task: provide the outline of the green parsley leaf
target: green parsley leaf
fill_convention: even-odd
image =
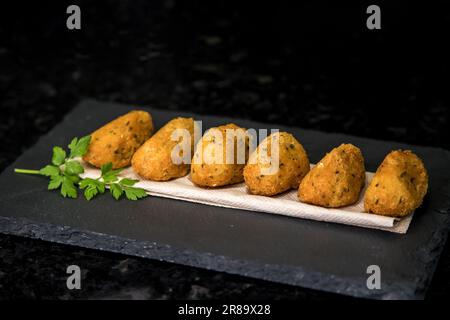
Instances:
[[[120,184],[126,186],[132,186],[138,182],[140,180],[136,180],[127,178],[124,178],[120,180]]]
[[[77,198],[77,190],[75,186],[73,181],[67,176],[66,176],[61,179],[63,179],[61,187],[61,194],[63,197],[76,198]]]
[[[70,161],[65,163],[65,173],[69,174],[70,175],[78,175],[84,172],[84,169],[82,165],[77,161]]]
[[[52,162],[55,166],[59,166],[63,164],[65,160],[66,156],[66,152],[60,147],[57,146],[53,148],[53,151]]]
[[[90,143],[91,138],[90,134],[79,139],[75,137],[68,146],[70,150],[70,158],[80,157],[84,155],[87,151]]]
[[[51,165],[48,165],[38,171],[41,173],[39,174],[50,177],[55,176],[59,176],[60,172],[59,168],[55,166]]]
[[[53,175],[52,177],[51,175],[50,181],[48,185],[48,190],[51,190],[58,189],[61,185],[63,181],[63,177],[60,175]]]
[[[71,150],[71,155],[72,153],[72,149],[73,151],[76,147],[78,142],[78,137],[74,137],[71,141],[69,145],[68,146],[69,150]]]
[[[112,163],[110,162],[108,163],[107,163],[101,166],[101,174],[102,176],[106,174],[107,173],[112,170]]]
[[[117,181],[118,179],[117,175],[121,173],[123,170],[123,168],[119,169],[112,170],[112,163],[108,163],[101,166],[101,176],[104,182],[110,184],[108,183],[113,183]]]
[[[105,191],[105,184],[102,182],[98,180],[90,178],[86,178],[82,180],[81,181],[79,184],[80,188],[83,189],[88,188],[86,187],[92,186],[96,187],[100,193],[104,193]]]
[[[90,185],[85,189],[84,194],[85,198],[89,201],[90,200],[95,196],[97,195],[99,191],[98,190],[95,185]]]
[[[114,175],[116,176],[120,174],[124,169],[125,168],[118,168],[120,169],[111,170],[111,171],[106,174],[108,175]]]
[[[79,186],[82,189],[86,188],[88,186],[93,183],[95,183],[96,180],[89,178],[84,178],[84,179],[80,181]]]
[[[71,181],[76,184],[80,182],[79,181],[82,179],[77,175],[72,175],[65,172],[64,173],[64,177],[65,177]]]
[[[140,188],[128,187],[124,189],[127,199],[135,201],[135,200],[147,197],[149,195],[145,192],[146,191]]]
[[[117,181],[118,179],[118,174],[120,174],[123,170],[123,168],[112,170],[112,165],[113,164],[109,163],[102,166],[102,178],[105,183],[113,183]]]
[[[117,200],[119,200],[123,193],[123,189],[122,188],[119,184],[115,183],[114,183],[110,185],[110,191],[113,197]]]
[[[84,195],[87,200],[91,200],[94,197],[100,193],[101,194],[105,192],[105,184],[102,182],[98,180],[90,178],[84,178],[79,184],[79,185],[81,189],[85,189],[84,194]]]
[[[118,179],[118,177],[116,175],[112,174],[105,174],[107,175],[103,176],[103,180],[104,182],[110,184],[108,183],[113,183],[117,181]]]

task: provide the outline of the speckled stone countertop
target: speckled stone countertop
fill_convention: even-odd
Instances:
[[[38,7],[16,14],[20,8],[2,9],[0,20],[0,171],[35,142],[40,135],[50,130],[77,102],[86,97],[168,109],[229,116],[388,140],[394,140],[449,149],[449,97],[446,92],[449,67],[448,50],[442,42],[449,11],[410,6],[406,13],[400,5],[386,7],[386,22],[377,34],[365,30],[365,11],[364,7],[338,8],[331,2],[318,4],[304,3],[295,8],[279,5],[259,5],[257,12],[250,4],[237,6],[225,1],[197,4],[168,0],[164,1],[79,1],[82,12],[82,31],[68,31],[65,27],[65,3]],[[23,298],[63,299],[78,298],[140,298],[165,299],[173,298],[296,299],[320,300],[346,297],[167,263],[72,247],[0,234],[0,299]],[[447,243],[426,298],[445,298],[450,290],[450,247]],[[68,291],[65,286],[67,264],[79,264],[83,271],[83,291]],[[432,14],[433,19],[416,26],[402,23],[421,11]],[[395,14],[400,19],[388,19]]]

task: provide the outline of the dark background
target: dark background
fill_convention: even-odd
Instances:
[[[154,1],[43,1],[32,3],[18,1],[0,8],[0,171],[50,129],[79,101],[86,97],[175,110],[187,110],[199,113],[223,115],[321,130],[450,149],[449,108],[449,53],[450,13],[444,1],[411,2],[407,1],[374,2],[310,1],[281,2],[241,1],[186,1],[176,0]],[[176,265],[75,248],[9,236],[0,235],[0,298],[144,298],[327,299],[339,296]],[[450,248],[447,244],[427,298],[444,298],[450,291]],[[65,289],[65,267],[73,262],[84,270],[83,290],[74,293]],[[66,25],[66,8],[70,3],[81,6],[81,30],[67,30]],[[381,6],[381,30],[368,30],[366,9],[371,3]]]

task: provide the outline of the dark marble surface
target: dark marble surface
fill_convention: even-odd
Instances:
[[[231,116],[403,142],[449,148],[449,97],[448,92],[449,50],[443,39],[448,38],[449,11],[435,5],[426,6],[401,3],[383,5],[383,26],[381,31],[371,32],[365,28],[365,6],[339,6],[330,2],[300,2],[295,8],[280,4],[240,5],[227,1],[189,2],[167,1],[74,1],[82,7],[82,31],[68,31],[65,27],[67,2],[28,4],[24,11],[20,1],[13,7],[4,6],[0,13],[0,170],[4,168],[36,141],[40,134],[47,132],[79,101],[85,97],[136,104],[145,104],[160,108]],[[0,235],[0,298],[222,298],[327,299],[339,296],[164,263],[81,249],[11,236]],[[445,298],[450,290],[450,248],[447,244],[426,298]],[[85,288],[78,293],[65,290],[65,266],[76,261],[85,272]],[[410,23],[419,19],[420,24]]]

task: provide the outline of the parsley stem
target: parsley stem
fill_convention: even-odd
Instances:
[[[19,169],[15,168],[14,171],[15,173],[32,174],[36,174],[41,175],[40,171],[38,170],[33,170],[23,169]]]

